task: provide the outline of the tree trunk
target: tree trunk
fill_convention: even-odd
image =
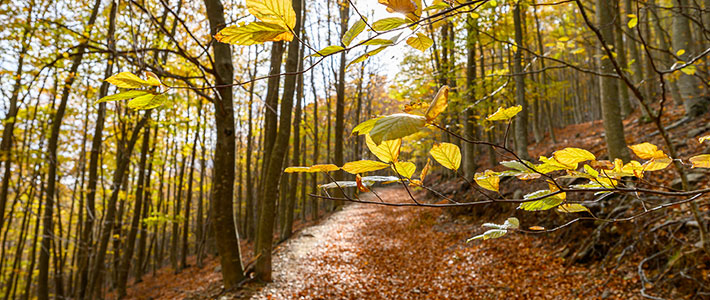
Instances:
[[[233,218],[233,206],[235,171],[235,136],[232,83],[233,79],[233,70],[231,46],[223,43],[214,42],[213,46],[215,83],[218,87],[216,96],[213,100],[215,110],[216,132],[217,138],[214,159],[214,174],[211,209],[212,213],[212,222],[218,253],[219,251],[223,282],[225,289],[235,288],[244,278],[241,260],[238,237]],[[219,30],[225,26],[224,9],[220,0],[205,0],[206,9],[212,35],[216,34]]]
[[[278,197],[279,178],[282,174],[282,165],[288,148],[294,95],[296,86],[296,75],[286,75],[284,85],[284,93],[280,108],[279,128],[275,143],[272,150],[268,166],[265,171],[266,175],[263,180],[262,200],[256,245],[255,249],[258,256],[255,267],[257,277],[261,280],[269,282],[272,278],[271,257],[274,227],[275,202]],[[286,73],[294,73],[298,69],[299,42],[290,42],[288,50],[286,68]],[[296,23],[293,30],[298,38],[300,34],[301,14],[301,1],[297,0],[293,2],[293,7],[296,13]]]
[[[94,265],[85,296],[87,298],[94,298],[101,278],[107,277],[103,273],[103,268],[109,241],[115,226],[116,216],[116,205],[124,178],[130,165],[130,157],[134,146],[140,134],[139,133],[151,115],[148,110],[134,128],[130,138],[125,145],[119,145],[119,150],[117,151],[116,168],[113,176],[112,191],[106,205],[103,224],[98,248]],[[114,249],[114,256],[118,250]]]
[[[609,77],[601,77],[600,91],[601,103],[607,148],[611,160],[619,158],[626,162],[630,159],[626,144],[624,129],[620,113],[620,104],[618,98],[618,79]],[[602,42],[611,47],[614,40],[614,25],[613,14],[611,9],[612,3],[606,0],[597,0],[597,17],[602,37]],[[614,68],[612,63],[609,58],[602,55],[600,59],[600,71],[603,73],[614,73]]]
[[[692,2],[688,0],[673,0],[674,9],[673,20],[673,32],[672,36],[673,50],[677,55],[679,51],[684,50],[684,54],[678,55],[681,61],[687,61],[696,54],[693,47],[688,8]],[[691,117],[695,117],[703,114],[706,110],[700,102],[698,83],[695,76],[680,72],[678,80],[678,86],[684,105],[686,116]]]
[[[151,128],[148,126],[143,129],[143,139],[141,149],[141,154],[139,164],[139,168],[133,214],[127,239],[120,267],[118,271],[119,273],[117,285],[118,289],[118,297],[122,298],[126,296],[126,286],[137,234],[142,213],[145,179],[145,169],[148,150],[149,152],[150,130]],[[135,266],[139,267],[140,265]]]
[[[467,40],[467,55],[466,78],[466,93],[467,101],[465,102],[468,107],[465,111],[464,124],[464,137],[475,139],[474,129],[476,125],[472,106],[475,101],[476,58],[475,54],[476,44],[476,35],[475,20],[469,16],[467,19],[467,27],[468,31]],[[463,146],[463,170],[464,174],[467,178],[472,179],[476,169],[475,145],[471,143],[465,143]]]
[[[82,60],[88,41],[84,41],[79,46],[72,62],[68,77],[64,80],[61,99],[58,107],[53,116],[50,137],[48,143],[47,154],[47,158],[49,165],[47,180],[46,198],[43,217],[43,224],[42,237],[39,263],[38,296],[40,300],[49,300],[49,264],[50,252],[52,249],[52,240],[54,237],[54,228],[53,217],[54,199],[56,191],[56,180],[58,163],[57,151],[60,131],[72,85],[76,78],[77,72]],[[89,33],[97,18],[101,2],[100,0],[96,0],[86,27]]]
[[[515,83],[515,89],[516,103],[522,107],[522,111],[516,116],[515,133],[515,138],[516,142],[515,147],[516,153],[522,158],[528,159],[530,157],[527,149],[528,143],[528,105],[525,96],[525,75],[523,74],[522,59],[523,35],[521,21],[522,16],[520,3],[516,2],[513,12],[515,35],[516,50],[513,59],[513,68]]]

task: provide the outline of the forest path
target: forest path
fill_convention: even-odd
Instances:
[[[430,208],[409,208],[356,204],[347,206],[318,225],[307,228],[279,248],[274,257],[274,281],[255,294],[252,299],[509,299],[559,299],[607,297],[629,299],[630,281],[610,281],[602,285],[606,277],[594,278],[588,269],[576,266],[565,268],[562,261],[540,245],[545,242],[543,238],[512,234],[501,239],[466,243],[466,239],[482,231],[479,225],[445,221],[441,210]],[[388,188],[377,190],[383,199],[398,201],[409,201],[404,189]]]

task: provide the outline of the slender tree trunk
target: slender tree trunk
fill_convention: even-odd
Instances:
[[[249,88],[248,117],[248,123],[246,155],[246,209],[244,221],[244,226],[247,240],[252,241],[254,240],[255,227],[254,216],[254,200],[255,202],[253,182],[255,182],[252,177],[252,165],[253,143],[253,110],[254,84],[251,84]],[[259,53],[255,51],[253,71],[251,75],[251,80],[255,80],[258,68],[258,59]]]
[[[293,129],[293,151],[292,162],[293,166],[300,166],[301,146],[301,131],[300,133],[302,110],[303,86],[303,78],[302,74],[297,76],[296,109],[294,114]],[[299,173],[293,173],[290,177],[290,191],[288,199],[285,204],[284,211],[285,212],[282,224],[282,230],[280,236],[281,240],[287,240],[291,235],[292,231],[295,206],[297,202],[297,193]],[[303,67],[303,62],[304,48],[301,47],[298,60],[298,71],[301,71]],[[305,139],[303,139],[303,143],[305,144]]]
[[[515,3],[513,12],[515,35],[515,41],[516,45],[520,45],[516,49],[513,60],[513,71],[514,71],[516,103],[522,107],[522,111],[516,116],[515,132],[516,146],[516,151],[519,156],[523,158],[530,158],[527,148],[528,144],[528,105],[525,96],[525,75],[523,75],[522,58],[523,35],[521,21],[522,15],[519,1]]]
[[[264,281],[272,281],[271,255],[274,227],[275,202],[278,197],[279,178],[282,174],[282,165],[288,148],[294,95],[296,86],[296,75],[286,75],[284,85],[284,94],[280,108],[279,128],[275,143],[271,152],[271,157],[263,179],[262,202],[259,218],[258,234],[255,248],[258,256],[255,267],[257,277]],[[289,44],[286,66],[286,73],[294,73],[298,69],[299,42],[293,42]],[[301,9],[302,5],[300,0],[293,1],[293,7],[296,13],[296,23],[293,30],[298,38],[300,34],[301,18]]]
[[[40,256],[39,261],[38,296],[40,300],[49,300],[49,264],[50,252],[52,249],[52,241],[54,237],[54,226],[53,217],[54,199],[56,191],[56,180],[58,164],[59,164],[57,154],[60,131],[72,85],[76,78],[77,72],[82,60],[88,41],[79,44],[76,57],[75,55],[70,70],[69,75],[64,82],[61,99],[57,110],[53,113],[53,117],[50,136],[48,143],[47,154],[47,159],[49,163],[49,171],[48,169],[45,209],[43,216],[43,226]],[[99,11],[101,0],[96,0],[86,27],[90,31],[96,20]]]
[[[132,260],[136,237],[138,232],[140,219],[142,214],[145,179],[145,169],[148,151],[149,151],[150,131],[151,128],[148,126],[143,129],[143,139],[141,147],[141,154],[139,164],[139,168],[137,184],[134,204],[133,215],[131,220],[130,227],[120,267],[118,271],[119,273],[117,285],[118,289],[118,297],[122,298],[126,296],[126,287],[131,261]],[[135,267],[140,267],[140,265],[136,265]]]
[[[620,113],[620,104],[618,100],[618,92],[617,79],[609,77],[602,77],[600,88],[601,106],[603,115],[605,134],[609,156],[611,160],[619,158],[625,161],[629,161],[629,155],[626,144],[624,129]],[[603,39],[602,43],[606,43],[610,48],[614,39],[614,22],[611,7],[614,4],[605,0],[597,0],[597,17],[599,26]],[[601,73],[614,73],[613,65],[610,59],[602,55],[600,59]]]
[[[140,135],[140,132],[150,116],[150,111],[147,111],[135,127],[130,137],[127,141],[125,145],[119,145],[119,150],[117,151],[116,168],[113,176],[112,191],[105,208],[104,220],[95,261],[85,296],[88,298],[94,298],[100,283],[99,279],[108,277],[103,272],[103,268],[109,241],[115,226],[116,218],[116,205],[124,178],[130,165],[130,157],[136,142]],[[114,256],[118,250],[114,249]]]
[[[673,18],[673,31],[672,38],[673,50],[681,61],[687,61],[695,55],[690,24],[688,8],[692,2],[688,0],[673,0],[674,11]],[[680,72],[678,80],[678,86],[687,117],[695,117],[700,115],[706,111],[706,110],[700,102],[698,84],[695,76]],[[684,49],[684,53],[678,53]]]
[[[226,44],[214,42],[213,47],[215,77],[216,79],[215,85],[220,86],[213,100],[215,110],[216,130],[217,138],[214,159],[214,173],[211,210],[212,214],[212,223],[217,249],[220,256],[221,270],[225,289],[235,288],[244,278],[243,270],[240,253],[238,236],[233,219],[233,206],[235,171],[235,134],[233,106],[233,90],[230,85],[233,81],[233,69],[231,47]],[[206,9],[212,35],[216,34],[219,30],[225,26],[224,9],[220,0],[205,0]]]
[[[467,27],[468,31],[467,38],[467,55],[466,78],[466,95],[467,101],[465,102],[468,107],[464,112],[465,113],[464,122],[464,136],[475,139],[475,133],[474,133],[476,125],[472,106],[475,101],[476,58],[475,53],[477,38],[476,34],[475,21],[470,15],[467,19]],[[463,148],[464,174],[469,179],[473,178],[476,168],[475,148],[474,144],[466,143]]]
[[[617,56],[618,63],[625,69],[628,67],[626,52],[621,21],[622,20],[620,11],[622,3],[618,2],[613,4],[615,31],[615,46],[614,51]],[[631,112],[631,107],[628,89],[622,80],[618,78],[619,98],[621,111],[621,117],[626,118]]]

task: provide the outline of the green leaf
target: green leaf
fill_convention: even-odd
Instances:
[[[460,167],[461,159],[461,154],[460,150],[458,146],[450,143],[442,143],[438,144],[435,144],[430,151],[430,155],[438,162],[443,166],[449,169],[456,171]]]
[[[534,211],[547,210],[553,208],[557,206],[564,201],[564,198],[560,197],[561,194],[556,194],[556,195],[543,198],[539,200],[526,202],[520,204],[518,208],[529,211]],[[527,200],[541,197],[548,195],[553,192],[549,190],[541,190],[525,195],[523,198]]]
[[[262,22],[253,22],[239,27],[234,25],[224,28],[214,36],[217,41],[224,43],[247,46],[272,41],[292,41],[293,37],[292,33],[280,25]]]
[[[128,102],[127,106],[132,109],[137,110],[146,110],[155,108],[160,106],[167,102],[167,97],[163,94],[155,95],[150,94],[137,97],[132,100]]]
[[[395,17],[389,17],[391,18],[387,18],[375,21],[372,25],[373,29],[377,31],[386,31],[398,28],[399,27],[407,22],[406,20],[401,18]]]
[[[399,139],[417,132],[426,126],[426,121],[425,117],[421,116],[404,113],[400,113],[383,117],[377,121],[372,129],[369,133],[375,144],[379,144],[383,141]]]
[[[393,40],[387,39],[372,39],[361,44],[364,45],[370,45],[374,46],[385,45],[391,45],[395,42]]]
[[[467,240],[467,242],[469,242],[473,240],[480,239],[486,240],[489,239],[499,238],[503,236],[507,233],[507,230],[503,229],[492,229],[487,231],[480,235],[475,236]]]
[[[494,228],[489,230],[482,234],[471,238],[466,241],[468,242],[477,239],[485,239],[483,240],[494,238],[498,238],[506,234],[508,229],[515,229],[519,228],[520,223],[518,219],[514,217],[510,217],[502,225],[490,223],[485,223],[481,226],[485,227]]]
[[[320,57],[327,56],[340,51],[344,50],[345,48],[341,46],[337,46],[333,45],[334,46],[328,46],[318,51],[318,53],[311,54],[309,57]]]
[[[417,33],[417,35],[415,36],[410,37],[406,40],[407,44],[416,49],[422,51],[420,52],[424,52],[433,45],[433,40],[427,36],[421,33]]]
[[[515,160],[511,160],[513,161],[504,161],[500,162],[500,164],[508,168],[516,170],[522,172],[535,172],[530,168],[533,168],[533,164],[527,161],[523,160],[524,164],[519,161]]]
[[[382,118],[383,117],[378,117],[363,122],[358,125],[352,130],[352,134],[355,135],[359,135],[368,134],[372,129],[378,120]]]
[[[389,165],[386,163],[376,161],[366,160],[359,160],[361,161],[349,162],[347,163],[341,168],[345,171],[351,174],[357,174],[374,171],[380,170],[388,167]]]
[[[125,100],[130,99],[131,99],[142,96],[150,94],[150,93],[146,91],[136,90],[130,90],[128,91],[127,91],[112,95],[104,97],[95,102],[97,103],[106,102]]]
[[[350,67],[351,65],[359,63],[364,61],[370,57],[375,55],[387,48],[389,46],[383,46],[376,49],[366,53],[360,56],[354,60],[349,63],[346,67],[346,69]]]
[[[343,46],[344,44],[347,48],[353,40],[365,29],[366,25],[366,20],[360,19],[343,35],[342,40]]]

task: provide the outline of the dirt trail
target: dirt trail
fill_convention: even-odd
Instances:
[[[602,274],[593,276],[590,270],[577,266],[565,268],[562,261],[540,246],[544,238],[512,234],[503,239],[465,243],[465,239],[481,232],[480,226],[458,222],[443,222],[442,212],[438,209],[402,208],[355,204],[347,206],[319,225],[305,229],[297,236],[282,246],[274,257],[274,280],[251,299],[546,299],[603,298],[634,299],[637,295],[632,290],[636,285],[634,280],[624,280],[615,275],[608,278]],[[406,200],[406,194],[400,189],[383,189],[379,191],[383,198]]]

